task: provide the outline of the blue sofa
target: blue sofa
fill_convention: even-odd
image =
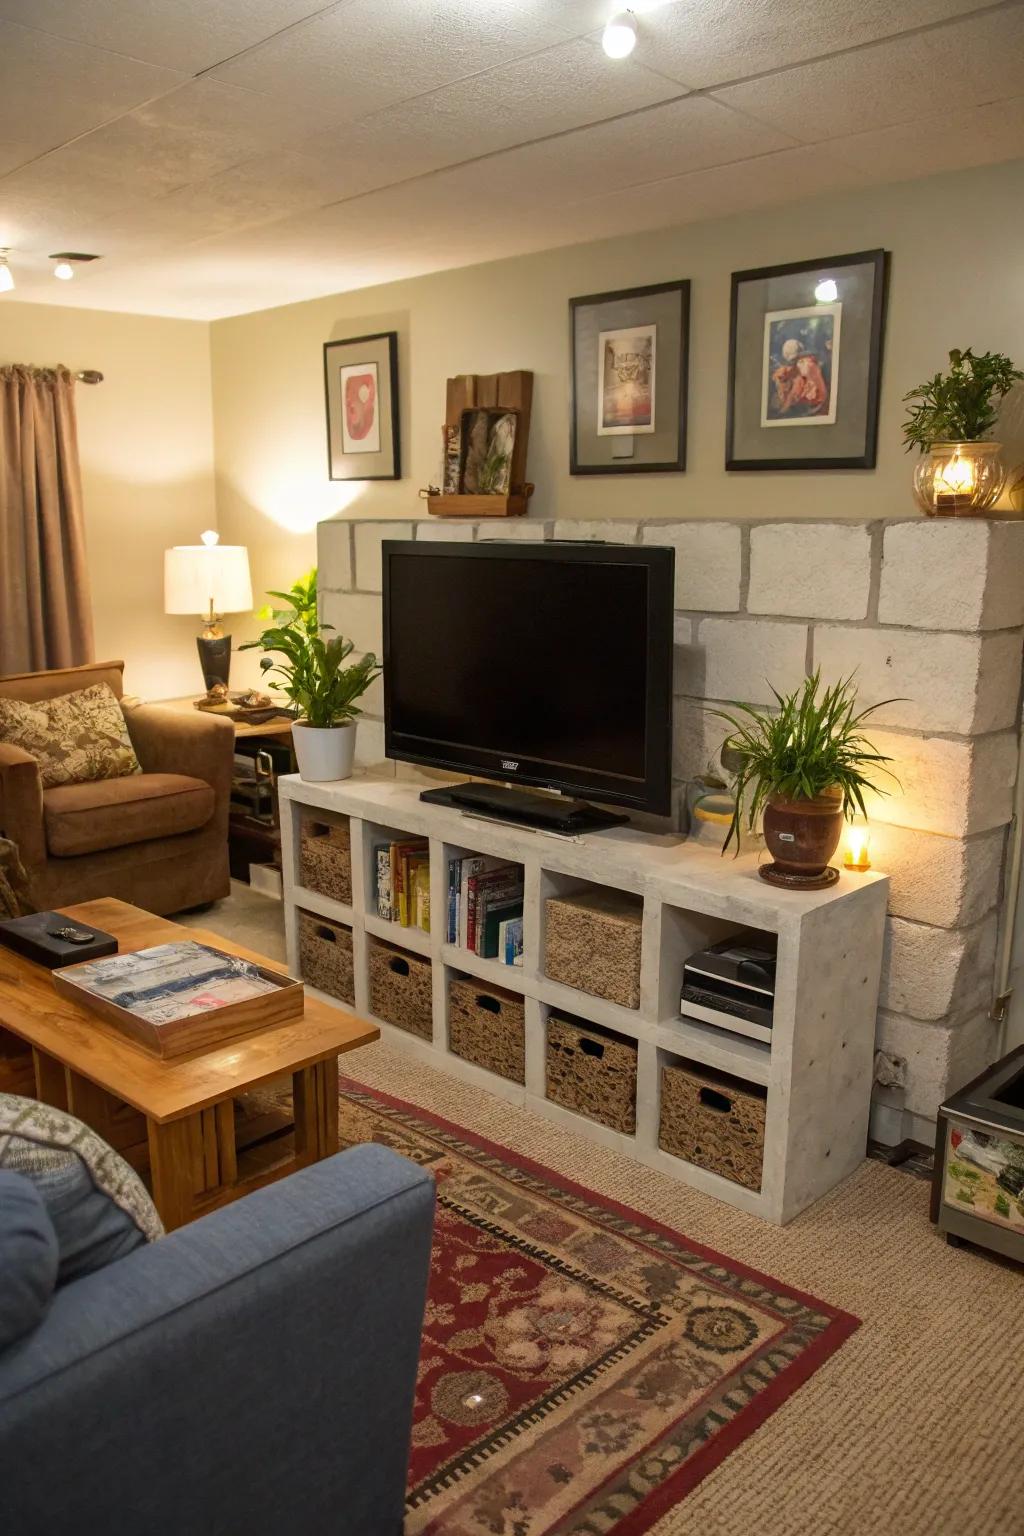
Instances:
[[[40,1326],[0,1354],[0,1525],[22,1536],[332,1536],[397,1536],[401,1530],[413,1399],[429,1263],[434,1201],[434,1181],[414,1164],[381,1146],[366,1144],[298,1172],[58,1290]]]

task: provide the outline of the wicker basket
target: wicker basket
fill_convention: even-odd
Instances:
[[[349,1004],[354,1003],[353,943],[351,930],[343,925],[322,917],[300,910],[298,914],[300,966],[303,978],[317,988]]]
[[[300,880],[303,887],[349,906],[352,902],[350,823],[348,818],[324,813],[315,817],[303,815],[301,822],[300,855]]]
[[[449,989],[449,1047],[454,1054],[510,1081],[525,1084],[525,1015],[523,998],[501,988],[483,984],[470,978],[452,978]]]
[[[431,1041],[433,1035],[432,984],[432,969],[430,960],[372,939],[369,950],[369,977],[370,1011],[377,1017],[407,1032]]]
[[[618,1131],[632,1134],[636,1127],[637,1046],[631,1041],[599,1028],[551,1015],[547,1023],[546,1088],[547,1098]]]
[[[682,1063],[664,1066],[662,1073],[659,1142],[661,1149],[751,1189],[761,1188],[766,1112],[766,1089],[711,1070]]]
[[[548,977],[576,989],[636,1010],[640,1004],[642,898],[619,891],[597,887],[546,900],[545,949],[545,969]]]

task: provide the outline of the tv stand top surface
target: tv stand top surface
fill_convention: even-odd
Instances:
[[[757,877],[758,855],[752,852],[736,858],[691,842],[678,832],[656,832],[625,824],[572,837],[539,838],[535,831],[503,822],[477,819],[477,813],[419,799],[425,783],[362,770],[348,779],[332,783],[307,782],[292,774],[278,780],[281,798],[306,806],[361,818],[382,829],[400,831],[534,865],[591,882],[642,893],[649,890],[662,900],[734,917],[753,926],[784,927],[821,908],[886,899],[888,880],[876,871],[855,875],[842,870],[837,884],[825,890],[805,893],[779,890]]]

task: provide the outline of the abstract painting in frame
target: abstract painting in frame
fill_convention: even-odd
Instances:
[[[686,461],[686,413],[689,331],[689,281],[679,281],[570,299],[571,416],[570,433],[570,472],[575,475],[682,471]]]
[[[330,480],[369,480],[401,478],[397,349],[397,332],[387,332],[329,342],[324,345],[324,370]]]
[[[875,250],[732,274],[726,464],[728,470],[873,468],[876,462],[879,393],[888,262],[885,251]]]

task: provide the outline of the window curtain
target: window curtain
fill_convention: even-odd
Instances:
[[[78,455],[73,376],[66,368],[40,369],[14,365],[0,368],[0,675],[82,664],[94,659],[90,592],[85,552],[84,517]]]

